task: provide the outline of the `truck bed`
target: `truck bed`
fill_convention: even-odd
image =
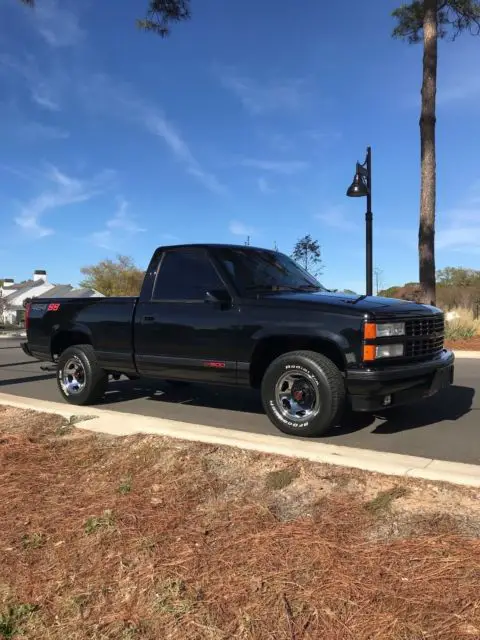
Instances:
[[[82,336],[88,336],[100,360],[110,369],[115,369],[118,365],[125,372],[135,373],[133,341],[134,312],[138,301],[138,297],[105,297],[103,298],[51,298],[33,299],[30,305],[27,322],[30,349],[33,356],[43,360],[54,360],[56,355],[62,350],[64,340],[71,339],[72,333],[76,336],[76,343],[82,343]]]

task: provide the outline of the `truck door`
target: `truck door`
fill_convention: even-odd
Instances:
[[[140,300],[137,306],[134,325],[134,345],[137,368],[141,375],[166,379],[182,379],[230,384],[236,382],[235,339],[238,329],[237,312],[233,303],[231,294],[212,261],[207,250],[202,248],[189,247],[166,249],[160,259],[150,300]]]

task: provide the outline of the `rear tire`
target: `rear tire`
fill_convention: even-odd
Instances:
[[[105,393],[108,382],[108,373],[100,367],[93,346],[86,344],[68,347],[59,357],[57,361],[57,384],[62,396],[68,403],[76,405],[89,405],[98,402]]]
[[[310,351],[299,351],[287,353],[279,357],[270,364],[262,380],[261,392],[264,409],[271,422],[281,431],[287,434],[308,437],[318,437],[323,435],[339,423],[346,404],[345,382],[342,374],[336,365],[324,355]]]

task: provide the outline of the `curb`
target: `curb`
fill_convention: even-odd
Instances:
[[[457,351],[453,350],[456,359],[480,359],[480,351],[465,351],[459,350]]]
[[[125,436],[143,433],[179,439],[233,447],[281,456],[305,459],[315,462],[365,470],[387,475],[409,477],[480,488],[480,465],[475,465],[354,448],[277,436],[271,436],[180,422],[171,420],[117,412],[91,407],[73,407],[65,403],[58,403],[40,400],[33,400],[0,393],[0,404],[28,410],[40,411],[60,415],[68,419],[76,418],[75,427],[98,433],[104,433],[117,436]]]

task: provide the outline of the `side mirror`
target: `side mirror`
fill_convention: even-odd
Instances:
[[[221,307],[222,308],[228,307],[231,303],[231,298],[227,291],[223,290],[213,290],[205,292],[205,303],[213,304]]]

